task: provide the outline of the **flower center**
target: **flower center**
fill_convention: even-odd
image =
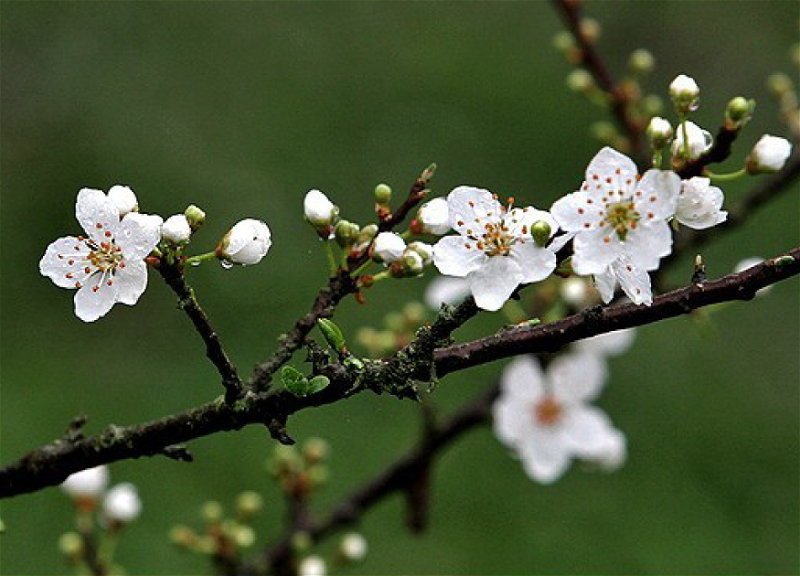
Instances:
[[[607,203],[605,213],[605,221],[611,225],[621,240],[625,241],[628,231],[636,228],[637,224],[641,217],[638,211],[635,210],[635,206],[633,202],[624,202]]]
[[[99,245],[91,241],[87,241],[87,245],[91,250],[87,257],[90,263],[102,272],[113,272],[124,260],[122,253],[121,248],[112,242],[102,242]]]
[[[551,394],[547,394],[533,406],[532,410],[534,419],[536,423],[542,426],[552,426],[558,423],[563,412],[562,406],[555,400]]]
[[[490,257],[500,255],[504,256],[508,255],[512,247],[518,238],[510,234],[507,226],[503,223],[496,224],[488,222],[485,226],[485,232],[478,241],[477,247],[482,250]]]

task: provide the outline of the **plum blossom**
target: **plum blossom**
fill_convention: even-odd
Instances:
[[[174,244],[179,244],[183,242],[187,242],[191,237],[192,231],[189,221],[185,214],[177,214],[168,218],[162,225],[162,238],[167,241]]]
[[[721,189],[710,185],[710,179],[701,177],[694,177],[688,180],[684,180],[676,204],[675,219],[680,223],[690,228],[697,229],[703,229],[711,227],[727,220],[727,212],[721,209],[724,199],[724,195]]]
[[[84,188],[78,194],[76,205],[76,218],[83,228],[87,236],[63,237],[50,244],[39,264],[41,274],[48,277],[59,287],[77,289],[74,301],[76,316],[86,322],[92,322],[103,316],[118,302],[128,305],[134,305],[147,286],[147,271],[144,259],[153,250],[160,239],[161,217],[130,212],[120,219],[120,212],[116,203],[100,190]]]
[[[328,198],[324,193],[316,189],[312,189],[306,195],[304,199],[304,215],[307,221],[316,227],[322,227],[331,225],[338,213],[338,209]]]
[[[115,522],[126,523],[131,521],[137,518],[141,511],[141,502],[135,486],[130,483],[121,483],[110,489],[106,495],[103,502],[103,511],[106,518]]]
[[[102,465],[71,474],[61,485],[61,489],[71,497],[80,498],[89,498],[96,499],[103,493],[108,483],[109,477],[108,469],[105,465]]]
[[[791,143],[786,139],[769,135],[764,135],[758,141],[747,158],[746,165],[748,172],[752,174],[777,172],[782,169],[791,152]]]
[[[138,212],[138,201],[133,191],[130,187],[119,185],[115,185],[110,188],[108,192],[108,198],[117,206],[120,216],[123,217],[130,212]]]
[[[624,460],[624,443],[620,454],[619,437],[623,434],[615,429],[606,414],[588,403],[599,395],[607,375],[605,363],[599,356],[583,353],[569,353],[556,358],[544,373],[535,357],[523,356],[511,362],[503,373],[501,380],[501,394],[493,407],[494,428],[496,436],[520,458],[525,472],[534,480],[547,484],[554,482],[565,472],[573,458],[612,465]]]
[[[257,264],[267,253],[271,246],[271,233],[267,224],[259,220],[248,218],[241,221],[234,225],[223,238],[216,249],[217,255],[222,260],[236,264],[247,265]]]
[[[441,238],[434,247],[434,264],[442,274],[466,278],[476,303],[481,308],[492,311],[498,310],[520,284],[540,281],[549,276],[556,267],[556,257],[552,250],[537,245],[531,234],[531,226],[538,221],[545,221],[550,227],[550,236],[558,230],[558,224],[550,214],[530,207],[505,209],[488,190],[462,186],[454,189],[447,197],[450,225],[459,234]]]
[[[381,232],[376,236],[373,246],[373,256],[382,262],[389,264],[399,260],[403,255],[407,247],[405,241],[397,234],[390,232]]]
[[[652,305],[652,292],[649,274],[644,270],[635,266],[628,257],[624,256],[614,261],[605,271],[594,275],[594,284],[604,303],[608,304],[613,298],[618,285],[633,303],[639,305]]]
[[[310,555],[303,559],[299,564],[297,572],[299,576],[325,576],[328,572],[326,563],[320,556],[314,555]]]
[[[678,158],[684,158],[686,151],[684,142],[688,142],[688,159],[696,159],[710,148],[713,143],[713,138],[711,134],[694,123],[690,121],[685,122],[686,139],[684,139],[684,124],[679,124],[676,129],[674,141],[673,139],[671,150],[673,157]]]
[[[446,198],[435,198],[422,205],[418,211],[416,220],[412,224],[412,228],[415,233],[419,233],[441,235],[447,233],[450,229],[450,223],[448,205]]]

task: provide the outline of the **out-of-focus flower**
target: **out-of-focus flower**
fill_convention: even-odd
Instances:
[[[791,145],[789,141],[784,138],[777,137],[769,135],[763,135],[755,145],[747,159],[746,164],[747,171],[752,174],[777,172],[782,169],[791,152]]]

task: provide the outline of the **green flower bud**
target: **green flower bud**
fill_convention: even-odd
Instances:
[[[545,246],[549,240],[552,232],[551,226],[545,220],[538,220],[531,225],[531,233],[537,245],[541,247]]]
[[[593,136],[601,142],[608,144],[615,140],[619,135],[616,127],[611,122],[604,121],[593,122],[590,128]]]
[[[206,217],[206,213],[201,209],[195,205],[191,204],[186,208],[184,214],[192,230],[195,231],[201,227],[205,223]]]
[[[767,78],[767,88],[775,95],[779,97],[793,88],[793,84],[789,76],[783,73],[774,73]]]
[[[407,324],[414,325],[418,325],[424,321],[426,314],[426,308],[422,303],[413,301],[406,304],[403,309],[403,313]]]
[[[211,500],[206,502],[205,502],[201,508],[201,516],[203,520],[209,523],[217,522],[221,520],[224,512],[222,505],[217,501]]]
[[[58,544],[58,548],[62,554],[70,558],[75,558],[80,556],[83,552],[83,540],[80,535],[75,532],[66,532],[59,537]]]
[[[642,100],[642,109],[645,115],[651,117],[659,115],[664,111],[664,101],[660,96],[654,95],[647,95]]]
[[[329,345],[338,353],[344,352],[345,344],[345,339],[341,330],[333,321],[325,318],[319,318],[317,322],[320,330]]]
[[[375,202],[378,204],[384,205],[388,204],[391,200],[392,194],[392,190],[387,184],[381,183],[375,187],[374,194]]]
[[[305,442],[302,448],[302,453],[305,460],[310,464],[315,464],[322,461],[328,457],[330,450],[328,442],[322,438],[312,437]]]
[[[580,23],[580,28],[581,32],[589,42],[595,42],[599,38],[601,31],[600,23],[595,18],[583,18]]]
[[[403,331],[405,327],[405,320],[402,314],[398,312],[391,312],[385,316],[385,324],[390,331],[397,332]]]
[[[242,525],[238,525],[233,531],[233,539],[238,548],[246,548],[252,546],[255,541],[255,533],[251,527]]]
[[[357,224],[344,220],[340,220],[335,227],[334,231],[335,233],[335,238],[340,247],[344,247],[352,245],[357,241],[360,232],[360,228]]]
[[[586,93],[594,87],[594,81],[591,75],[586,70],[580,69],[576,69],[569,74],[566,79],[566,84],[569,89],[579,93]]]
[[[363,227],[360,232],[358,236],[358,243],[361,244],[369,243],[374,239],[378,232],[378,226],[374,224],[370,224]]]
[[[630,54],[628,65],[632,73],[639,75],[651,73],[655,66],[655,60],[651,52],[645,49],[638,49]]]
[[[237,513],[243,518],[249,519],[257,515],[263,505],[263,500],[261,495],[254,491],[244,491],[237,496],[236,504]]]
[[[169,541],[176,546],[189,547],[196,541],[196,535],[190,528],[184,525],[174,525],[169,532]]]
[[[552,43],[555,49],[561,52],[567,52],[575,47],[575,43],[573,35],[567,31],[560,31],[554,35]]]
[[[294,551],[298,553],[301,553],[309,550],[313,543],[311,536],[306,532],[301,531],[294,534],[291,539],[291,545]]]
[[[726,108],[726,120],[731,123],[734,127],[739,128],[748,122],[752,117],[755,106],[755,100],[749,100],[740,96],[732,99],[728,104]]]

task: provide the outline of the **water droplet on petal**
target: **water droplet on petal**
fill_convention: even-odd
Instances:
[[[190,265],[194,267],[196,267],[200,265],[202,263],[199,261],[191,261]]]

